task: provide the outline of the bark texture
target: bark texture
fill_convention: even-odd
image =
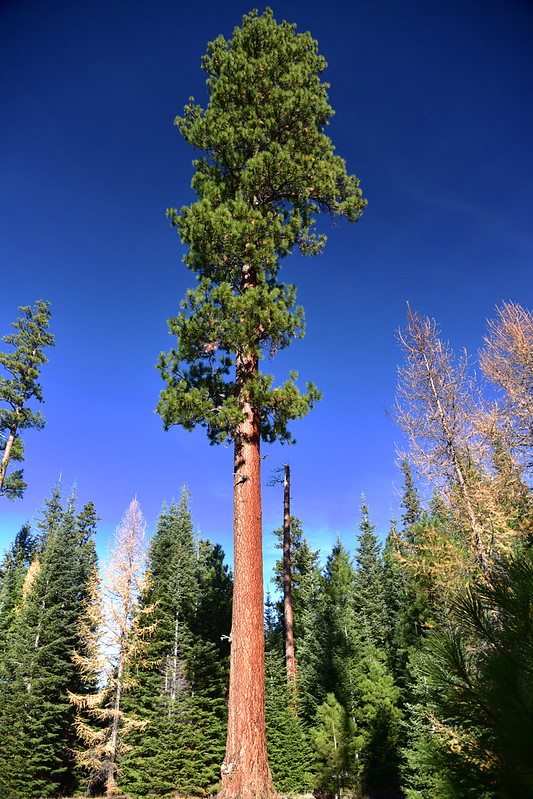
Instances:
[[[247,401],[243,401],[242,407],[245,417],[235,436],[234,457],[234,578],[230,673],[228,729],[226,753],[221,769],[222,783],[219,799],[249,799],[275,797],[275,792],[267,759],[265,731],[264,638],[261,489],[260,480],[260,437],[258,411]],[[245,383],[247,375],[257,369],[257,358],[251,357],[237,365],[238,374]]]

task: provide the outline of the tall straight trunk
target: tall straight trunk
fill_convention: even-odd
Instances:
[[[285,654],[288,685],[293,685],[296,679],[296,664],[294,644],[293,615],[292,589],[291,556],[290,487],[290,464],[284,464],[284,510],[283,533],[283,575],[284,609]]]
[[[255,355],[238,356],[236,363],[236,378],[244,420],[236,430],[234,449],[234,576],[227,745],[225,758],[221,767],[222,783],[219,799],[267,799],[275,796],[266,750],[265,704],[264,621],[260,463],[260,435],[258,410],[251,405],[247,397],[247,384],[257,372],[258,360]]]

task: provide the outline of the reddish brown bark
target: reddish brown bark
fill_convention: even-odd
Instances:
[[[284,492],[283,553],[283,573],[284,607],[285,653],[287,676],[287,682],[293,685],[296,679],[296,663],[294,643],[293,616],[292,590],[291,557],[290,547],[291,543],[290,504],[290,465],[285,463],[284,472]]]
[[[221,768],[222,782],[219,799],[269,799],[276,796],[267,759],[265,721],[263,570],[262,559],[262,517],[261,506],[259,414],[246,398],[246,384],[257,370],[258,362],[255,356],[237,358],[237,384],[241,400],[241,406],[245,419],[235,433],[234,460],[234,577],[227,743],[225,758]]]

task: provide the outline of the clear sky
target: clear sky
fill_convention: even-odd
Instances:
[[[136,494],[152,531],[162,503],[179,496],[183,482],[191,489],[194,524],[231,554],[232,498],[232,448],[210,447],[202,430],[191,434],[176,428],[166,433],[154,411],[162,382],[154,365],[160,352],[173,345],[165,324],[194,278],[182,264],[183,246],[165,218],[165,208],[189,203],[193,153],[172,124],[191,94],[205,104],[205,76],[199,65],[207,43],[221,33],[228,37],[250,7],[235,1],[186,3],[175,0],[4,0],[0,7],[0,203],[0,336],[8,333],[21,305],[49,299],[56,344],[43,371],[45,430],[25,434],[27,491],[22,501],[0,500],[0,550],[7,546],[23,522],[33,517],[59,476],[67,494],[75,483],[80,504],[92,499],[101,518],[100,544],[114,528]],[[401,480],[394,461],[399,432],[385,414],[393,401],[399,353],[394,334],[405,318],[405,303],[439,320],[445,338],[475,354],[495,306],[508,299],[532,308],[533,202],[533,4],[527,0],[291,0],[272,4],[274,15],[313,33],[329,65],[330,99],[336,113],[328,130],[350,171],[358,175],[369,206],[360,223],[324,227],[329,238],[324,254],[316,258],[290,257],[284,264],[284,279],[297,284],[307,320],[307,335],[269,365],[281,381],[292,367],[324,391],[324,399],[306,419],[293,425],[296,447],[264,446],[264,521],[268,565],[273,551],[268,531],[281,524],[282,489],[265,486],[273,470],[288,459],[293,471],[293,507],[313,545],[328,550],[338,533],[351,548],[359,517],[360,494],[364,492],[379,532],[386,534],[390,515],[397,515]]]

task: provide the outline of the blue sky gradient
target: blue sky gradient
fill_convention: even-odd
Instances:
[[[56,344],[43,371],[45,430],[26,434],[25,476],[29,486],[23,501],[0,500],[0,550],[8,545],[23,522],[32,518],[59,477],[67,494],[75,483],[80,504],[92,498],[101,517],[100,546],[119,522],[132,497],[137,495],[151,531],[163,502],[179,496],[183,482],[191,489],[194,524],[231,555],[232,503],[232,448],[210,447],[203,432],[165,431],[154,411],[162,384],[155,365],[159,352],[173,345],[165,324],[194,278],[181,263],[184,250],[164,211],[191,202],[192,152],[172,124],[191,94],[205,105],[205,76],[199,65],[207,43],[221,33],[228,37],[249,8],[237,2],[192,4],[166,0],[12,1],[3,3],[0,12],[1,169],[0,222],[1,259],[0,336],[8,333],[21,305],[49,299]],[[293,477],[293,507],[313,545],[327,552],[338,534],[350,548],[359,520],[360,495],[364,492],[379,532],[386,535],[391,515],[397,516],[401,479],[394,460],[400,434],[385,412],[393,403],[399,353],[394,334],[405,318],[405,304],[436,318],[454,347],[476,353],[495,307],[507,299],[532,307],[533,105],[533,5],[525,0],[389,0],[334,2],[294,0],[273,5],[274,15],[312,33],[329,65],[326,76],[335,113],[328,131],[351,172],[357,173],[369,205],[361,222],[333,227],[328,219],[320,223],[329,240],[323,255],[313,259],[293,256],[283,266],[283,279],[296,284],[307,318],[307,337],[263,366],[282,380],[291,368],[324,391],[324,399],[306,419],[293,425],[296,447],[264,446],[264,521],[267,567],[273,556],[273,541],[266,533],[281,523],[282,490],[265,485],[274,469],[289,459]]]

